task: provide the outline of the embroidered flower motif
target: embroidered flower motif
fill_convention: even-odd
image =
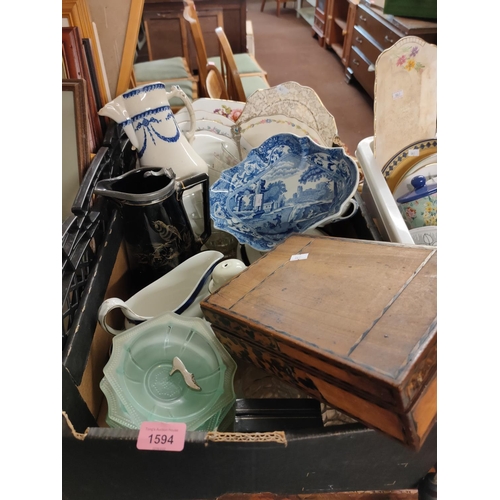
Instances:
[[[404,46],[402,50],[406,53],[399,56],[396,61],[396,67],[403,67],[404,70],[410,71],[414,70],[418,73],[422,72],[425,66],[416,60],[416,56],[418,55],[419,51],[419,46],[414,46],[410,48]]]
[[[414,67],[415,68],[416,63],[414,59],[408,59],[404,67],[407,71],[411,71]]]

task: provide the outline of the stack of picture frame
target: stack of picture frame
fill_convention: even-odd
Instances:
[[[101,145],[103,138],[103,125],[101,118],[98,114],[98,110],[102,107],[103,100],[97,83],[96,66],[90,39],[85,39],[81,36],[79,27],[62,27],[62,49],[63,79],[80,79],[85,81],[86,85],[87,107],[88,135],[90,151],[95,154]]]
[[[78,26],[62,27],[62,123],[63,139],[62,144],[63,174],[62,178],[63,186],[63,197],[62,210],[63,220],[71,214],[71,204],[93,156],[97,153],[102,144],[106,124],[103,117],[98,115],[98,110],[103,106],[104,100],[99,87],[96,64],[92,43],[90,39],[82,37]]]

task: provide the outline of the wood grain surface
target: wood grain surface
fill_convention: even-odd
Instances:
[[[420,437],[428,431],[435,418],[435,401],[427,386],[435,378],[437,358],[437,249],[433,248],[328,237],[293,235],[201,303],[203,313],[226,348],[239,359],[247,360],[294,384],[354,417],[414,446],[419,446]],[[425,409],[416,403],[427,390]],[[295,254],[309,254],[305,260],[289,260]]]

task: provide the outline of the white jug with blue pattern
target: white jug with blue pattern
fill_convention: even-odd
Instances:
[[[179,86],[172,86],[168,92],[164,83],[156,82],[139,86],[124,93],[108,103],[98,111],[99,115],[107,117],[122,125],[124,131],[138,152],[140,166],[171,168],[179,180],[189,176],[202,173],[208,174],[208,167],[206,163],[195,151],[189,142],[194,136],[196,121],[195,114],[189,99]],[[180,98],[184,103],[191,119],[191,129],[187,132],[181,133],[168,100],[174,97]]]

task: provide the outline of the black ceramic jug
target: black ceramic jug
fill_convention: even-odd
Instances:
[[[94,189],[95,194],[110,198],[119,205],[121,214],[124,219],[124,236],[129,266],[133,280],[133,288],[139,290],[166,274],[182,262],[199,252],[211,233],[209,201],[209,181],[207,173],[197,174],[177,181],[173,170],[157,167],[140,167],[114,178],[99,181]],[[183,204],[182,195],[184,191],[198,185],[202,186],[204,217],[204,231],[199,237],[195,236]]]

